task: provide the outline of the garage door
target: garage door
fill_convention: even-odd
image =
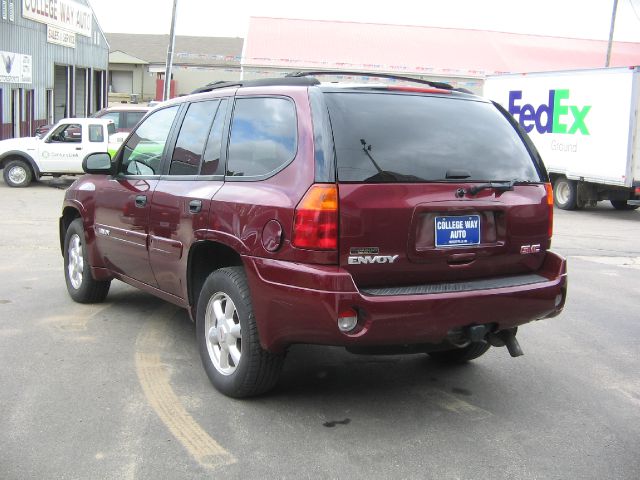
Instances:
[[[85,107],[86,109],[86,69],[78,68],[76,70],[75,101],[75,117],[86,117]]]
[[[55,66],[54,91],[54,121],[56,122],[63,118],[67,115],[67,66]]]
[[[111,91],[114,93],[127,93],[131,94],[133,91],[133,72],[121,71],[110,71],[111,79]]]

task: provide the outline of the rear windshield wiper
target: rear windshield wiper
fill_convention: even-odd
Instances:
[[[486,183],[475,185],[470,188],[467,192],[471,195],[475,195],[481,191],[485,189],[493,189],[497,191],[512,191],[515,184],[521,182],[517,180],[511,180],[509,181],[494,181]]]

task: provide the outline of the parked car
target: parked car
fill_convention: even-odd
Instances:
[[[42,139],[35,137],[17,138],[0,141],[0,166],[3,170],[3,177],[6,184],[12,187],[27,187],[32,181],[44,176],[76,175],[83,174],[82,161],[87,154],[109,150],[116,151],[118,145],[110,145],[110,140],[114,138],[115,132],[115,127],[112,120],[73,118],[60,120]]]
[[[151,108],[151,107],[134,104],[122,104],[120,105],[114,106],[102,109],[91,116],[95,118],[103,118],[114,121],[117,133],[125,132],[127,133],[132,131],[133,129]]]
[[[276,384],[289,345],[300,343],[343,346],[357,353],[429,353],[436,361],[461,363],[483,355],[491,346],[506,346],[513,357],[523,354],[514,334],[520,325],[558,315],[565,304],[567,281],[565,259],[550,250],[553,212],[552,191],[544,165],[528,137],[508,113],[498,105],[440,83],[413,80],[413,85],[360,85],[322,84],[314,76],[298,76],[209,86],[200,93],[165,102],[144,118],[112,160],[106,152],[88,155],[83,163],[87,174],[67,190],[60,220],[60,237],[67,291],[76,302],[101,302],[107,295],[111,280],[118,279],[187,309],[195,324],[202,363],[213,385],[225,394],[236,398],[264,393]]]
[[[90,118],[104,118],[113,122],[118,133],[129,133],[151,108],[151,107],[133,104],[121,104],[121,105],[104,108],[93,114]],[[54,125],[49,124],[37,127],[35,133],[37,137],[42,138],[50,129]],[[126,136],[120,136],[121,139]]]

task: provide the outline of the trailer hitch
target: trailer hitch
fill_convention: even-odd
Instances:
[[[512,329],[508,329],[493,333],[489,333],[487,336],[487,340],[492,346],[497,347],[506,346],[511,356],[515,358],[524,354],[515,336],[517,328]]]

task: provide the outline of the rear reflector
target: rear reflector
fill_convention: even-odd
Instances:
[[[440,89],[436,88],[431,88],[408,86],[390,86],[387,88],[388,90],[397,91],[409,92],[426,93],[451,94],[451,90]]]
[[[338,203],[337,188],[335,184],[313,184],[307,192],[296,208],[292,240],[293,247],[316,250],[337,250],[338,224]]]
[[[553,188],[551,183],[545,183],[546,197],[548,208],[549,222],[548,231],[548,235],[551,240],[553,230],[553,211],[554,205],[553,192]]]
[[[636,196],[640,196],[640,187],[635,187],[635,188],[634,192]]]
[[[339,330],[344,333],[351,331],[357,326],[358,316],[356,311],[352,309],[348,309],[340,313],[337,321]]]

